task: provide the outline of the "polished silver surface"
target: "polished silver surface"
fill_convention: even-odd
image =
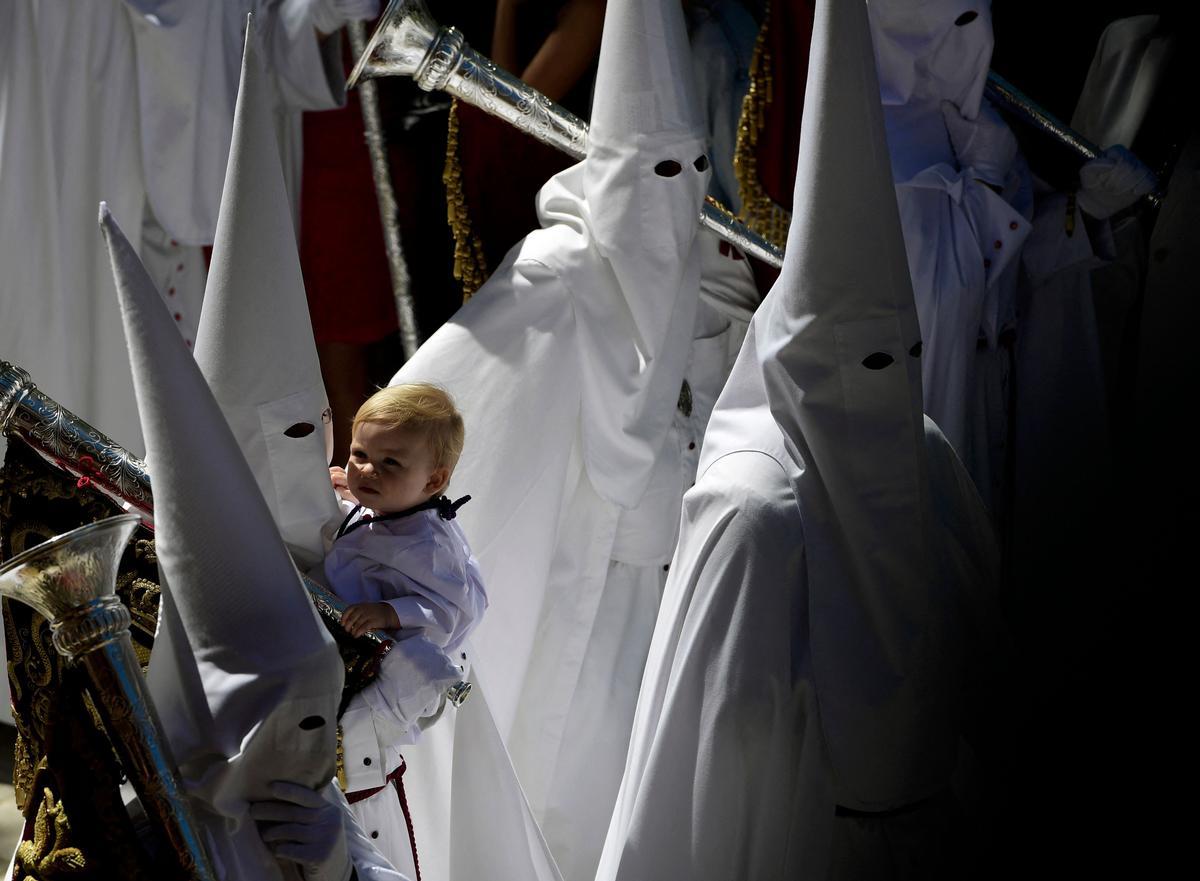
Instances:
[[[301,575],[302,582],[317,610],[325,616],[339,623],[348,604],[329,589],[306,575]],[[382,631],[368,631],[359,638],[375,644],[377,656],[381,658],[391,650],[394,642]]]
[[[199,881],[216,880],[174,761],[146,687],[129,635],[130,615],[114,593],[120,557],[140,518],[129,513],[84,526],[30,549],[0,566],[0,594],[31,606],[49,622],[53,643],[60,654],[85,668],[89,691],[148,817],[169,846],[173,864],[187,877]]]
[[[994,71],[989,71],[985,91],[989,100],[1000,108],[1011,113],[1029,125],[1041,131],[1072,151],[1083,161],[1089,161],[1101,155],[1102,149],[1041,106]],[[1144,197],[1155,206],[1159,205],[1163,197],[1162,192],[1154,191]]]
[[[422,90],[442,90],[506,121],[535,138],[557,148],[578,160],[586,156],[588,124],[469,47],[456,29],[440,27],[426,9],[422,0],[392,0],[346,83],[348,88],[374,78],[401,75],[413,78]],[[699,223],[746,253],[776,267],[782,267],[783,250],[754,233],[713,200],[705,200]]]
[[[447,690],[446,697],[449,703],[456,707],[460,707],[469,696],[473,688],[472,682],[461,680]]]
[[[994,71],[989,71],[985,91],[988,98],[1001,109],[1009,111],[1027,123],[1050,135],[1057,141],[1070,149],[1085,161],[1097,158],[1101,152],[1099,148],[1039,105]]]
[[[139,514],[148,524],[152,519],[152,498],[149,475],[144,462],[116,444],[104,434],[62,407],[39,390],[25,371],[5,361],[0,361],[0,433],[19,438],[52,464],[91,484],[125,508]]]
[[[119,604],[115,594],[115,584],[120,557],[138,521],[137,516],[125,514],[84,526],[31,548],[0,565],[0,593],[29,605],[50,622],[55,634],[55,645],[64,656],[73,657],[79,654],[59,646],[58,629],[66,623],[74,631],[73,619],[81,615],[86,620],[89,608],[106,609],[113,599]],[[86,651],[90,642],[83,638],[81,651]]]
[[[402,350],[406,361],[414,355],[420,343],[411,290],[410,277],[402,248],[397,205],[391,176],[375,82],[365,80],[360,87],[360,92],[365,138],[368,149],[381,220],[398,322]],[[365,24],[359,20],[348,24],[347,29],[352,52],[358,57],[365,53],[366,39]]]

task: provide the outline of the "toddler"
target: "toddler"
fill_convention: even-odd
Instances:
[[[446,689],[468,664],[463,641],[485,611],[487,600],[478,568],[461,528],[454,522],[455,512],[469,497],[452,502],[443,495],[464,444],[464,424],[447,393],[434,385],[410,384],[386,388],[371,396],[355,414],[348,465],[330,469],[332,483],[348,512],[337,531],[324,564],[326,578],[334,592],[349,604],[342,616],[342,627],[354,637],[373,629],[386,631],[396,642],[374,681],[351,699],[341,719],[344,786],[354,816],[393,865],[410,876],[420,878],[411,820],[401,778],[406,766],[401,747],[416,740],[424,718],[436,712]]]
[[[330,468],[332,484],[349,510],[325,559],[325,574],[333,591],[350,605],[343,614],[342,625],[353,637],[377,628],[401,639],[417,630],[448,654],[457,648],[481,616],[488,603],[480,575],[462,530],[453,522],[456,511],[470,496],[452,503],[443,495],[464,444],[464,424],[447,392],[433,385],[410,384],[386,388],[371,396],[358,411],[353,422],[350,458],[345,468]]]

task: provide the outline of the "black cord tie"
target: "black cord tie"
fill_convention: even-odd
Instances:
[[[337,531],[335,540],[368,523],[399,519],[426,510],[436,510],[442,520],[455,520],[457,510],[472,498],[469,494],[454,501],[443,495],[431,498],[427,501],[402,511],[375,516],[364,514],[357,522],[351,523],[356,514],[362,509],[362,505],[356,505],[348,514]]]

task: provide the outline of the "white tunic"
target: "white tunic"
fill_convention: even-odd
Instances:
[[[789,461],[780,438],[770,437],[770,415],[760,412],[741,413],[743,427],[765,429],[760,441],[750,440],[713,462],[685,498],[682,531],[641,689],[626,768],[596,881],[626,881],[673,877],[698,880],[856,877],[854,866],[873,862],[854,838],[853,821],[835,820],[836,787],[821,721],[821,685],[812,668],[813,636],[802,512],[789,483]],[[936,426],[926,419],[926,444],[945,573],[960,586],[987,584],[997,562],[992,529],[970,479]],[[967,593],[957,598],[965,612],[955,623],[964,634],[988,635],[986,618],[977,617],[989,597]],[[869,841],[876,864],[900,864],[898,849],[885,832]],[[940,647],[950,657],[969,637],[950,637]],[[927,839],[941,830],[929,823],[915,834]]]
[[[994,349],[1004,313],[1011,309],[1011,282],[1016,280],[1007,270],[1016,260],[1031,226],[1019,210],[975,177],[972,169],[956,165],[938,106],[884,106],[903,233],[922,335],[922,379],[925,407],[963,457],[970,462],[977,446],[986,447],[987,438],[976,433],[974,417],[977,391],[976,352],[981,335]],[[929,130],[939,136],[915,134],[915,130]]]
[[[682,496],[694,481],[703,431],[745,328],[744,323],[725,318],[702,301],[685,377],[687,385],[639,506],[625,511],[601,500],[587,483],[578,485],[571,510],[579,513],[559,541],[546,592],[552,599],[543,614],[509,745],[525,791],[566,881],[589,881],[594,875],[624,762],[638,689],[677,535]]]
[[[454,652],[479,622],[488,603],[480,572],[461,529],[455,521],[442,519],[435,510],[424,510],[402,518],[373,521],[354,527],[334,541],[325,558],[324,569],[329,586],[346,603],[385,602],[396,612],[400,626],[393,636],[400,639],[417,631],[446,652]],[[351,527],[362,522],[361,515],[351,522]]]
[[[397,641],[397,658],[387,657],[378,679],[351,700],[341,720],[344,774],[347,794],[378,789],[374,794],[353,802],[349,808],[373,842],[395,867],[415,877],[414,847],[396,791],[387,779],[404,765],[404,748],[419,738],[422,725],[433,724],[446,687],[464,677],[466,654],[458,649],[480,619],[487,602],[479,572],[461,529],[453,520],[444,520],[432,509],[401,518],[366,523],[335,539],[324,562],[325,581],[347,603],[385,602],[394,608],[402,626],[389,634]],[[415,804],[413,823],[429,823],[430,816]]]
[[[570,784],[554,767],[559,751],[587,750],[587,742],[567,738],[565,731],[589,718],[606,696],[585,693],[591,670],[628,655],[631,668],[645,651],[646,623],[626,623],[653,611],[662,566],[669,559],[682,489],[690,479],[679,448],[699,441],[696,425],[677,423],[678,405],[694,334],[708,337],[720,360],[728,360],[727,323],[709,312],[711,323],[697,325],[698,261],[684,265],[682,280],[647,271],[633,286],[600,255],[586,215],[582,164],[549,181],[539,197],[544,228],[517,245],[482,290],[426,343],[392,382],[433,381],[452,392],[466,423],[466,445],[449,494],[469,491],[474,499],[459,515],[489,586],[491,608],[474,641],[478,663],[471,676],[486,693],[497,731],[508,743],[536,814],[548,818],[555,798],[552,789]],[[647,504],[646,532],[623,532],[628,562],[611,594],[606,593],[622,511]],[[693,420],[716,395],[709,377],[724,370],[706,366],[693,394]],[[602,759],[616,777],[627,732],[612,731]],[[704,181],[690,164],[684,164],[685,185],[697,205]],[[636,672],[627,669],[617,690],[629,704],[636,689]],[[576,757],[566,756],[561,768],[576,767]],[[612,723],[629,714],[627,708],[612,713]],[[608,817],[599,796],[594,810]]]
[[[1029,229],[1029,196],[1019,161],[1013,171],[998,168],[978,169],[955,155],[943,113],[942,101],[952,102],[954,112],[971,121],[980,116],[982,95],[992,49],[991,5],[983,0],[928,0],[918,11],[898,0],[873,0],[868,4],[889,152],[921,334],[924,411],[934,418],[966,463],[988,502],[997,500],[993,488],[1004,468],[997,446],[1006,435],[1004,399],[1008,354],[996,351],[999,332],[1012,321],[1016,258]],[[1007,173],[999,194],[980,180]],[[981,149],[978,160],[1001,163],[1003,158]],[[865,251],[874,243],[864,240]]]
[[[779,279],[757,313],[708,425],[697,484],[687,496],[679,541],[642,686],[625,774],[597,879],[825,878],[834,852],[834,805],[875,814],[906,809],[945,790],[954,762],[966,646],[985,644],[990,530],[977,495],[940,433],[922,420],[918,330],[889,169],[877,161],[887,153],[864,6],[824,0],[816,8],[789,247]],[[857,238],[870,242],[877,254],[864,261]]]
[[[97,205],[103,199],[136,240],[145,223],[150,240],[139,249],[186,337],[193,340],[203,282],[203,260],[198,245],[212,242],[229,145],[246,13],[253,9],[283,105],[320,110],[339,103],[341,76],[329,77],[337,43],[319,47],[302,0],[227,0],[217,3],[99,0],[81,5],[33,0],[15,0],[0,5],[0,266],[0,357],[22,366],[57,401],[138,453],[143,445],[106,252],[93,224]]]

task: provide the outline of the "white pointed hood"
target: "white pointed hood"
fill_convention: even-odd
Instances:
[[[318,561],[322,553],[320,527],[338,514],[329,483],[326,428],[330,428],[327,400],[315,347],[273,120],[273,106],[265,73],[259,59],[252,21],[248,26],[227,171],[194,355],[236,438],[286,543],[296,551],[303,566]]]
[[[928,552],[926,472],[917,321],[896,204],[865,8],[861,0],[822,0],[816,10],[791,227],[782,274],[754,318],[742,352],[710,422],[700,469],[732,450],[760,449],[778,456],[781,446],[803,519],[814,673],[840,804],[878,810],[921,798],[929,780],[942,781],[943,742],[929,733],[943,723],[921,651],[927,636],[930,599],[939,576]]]
[[[584,452],[596,491],[624,508],[636,505],[673,413],[687,359],[698,300],[699,256],[695,249],[699,214],[710,175],[704,124],[695,98],[686,28],[681,6],[674,0],[611,0],[606,9],[586,159],[551,179],[539,194],[539,215],[548,234],[557,235],[554,226],[572,227],[582,232],[587,248],[558,247],[553,261],[564,283],[575,293],[585,384],[582,419]],[[629,376],[620,407],[614,411],[611,396],[591,395],[589,388],[612,390],[614,376]]]
[[[974,119],[978,113],[992,54],[993,34],[989,0],[870,0],[868,5],[882,98],[884,105],[931,104],[936,108],[941,100],[951,100],[967,118]]]
[[[151,692],[218,863],[239,870],[228,877],[279,878],[278,871],[247,813],[249,801],[270,796],[267,786],[272,780],[290,780],[310,786],[326,784],[333,774],[336,713],[344,673],[335,645],[315,613],[251,473],[206,384],[137,255],[103,204],[99,220],[109,248],[119,298],[155,494],[156,550],[164,586],[163,618],[148,674]]]

